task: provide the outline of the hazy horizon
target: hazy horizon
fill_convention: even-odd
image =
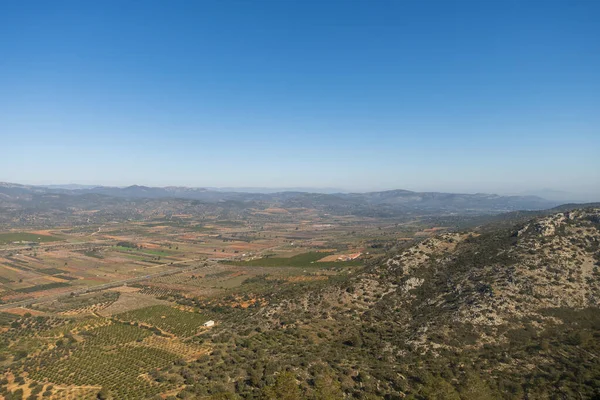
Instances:
[[[509,2],[442,1],[320,2],[159,2],[128,3],[116,2],[31,1],[0,3],[0,33],[7,39],[0,44],[3,60],[0,64],[0,136],[2,143],[0,181],[30,184],[73,183],[118,186],[263,187],[341,188],[350,191],[399,190],[513,194],[552,189],[583,197],[600,198],[600,50],[599,3],[587,1]]]
[[[138,183],[133,183],[124,185],[110,184],[85,183],[35,182],[13,182],[0,180],[0,183],[5,183],[53,188],[61,188],[68,189],[102,187],[126,188],[132,186],[140,186],[160,188],[177,187],[182,187],[194,189],[203,189],[227,192],[266,193],[273,193],[287,191],[297,191],[301,192],[330,194],[339,193],[361,193],[400,190],[405,190],[417,192],[434,192],[464,194],[494,194],[504,196],[537,196],[548,200],[561,201],[588,202],[595,202],[600,201],[600,195],[593,192],[574,192],[564,191],[548,188],[531,189],[518,192],[485,191],[477,190],[440,190],[435,188],[429,189],[413,189],[404,187],[358,188],[353,189],[340,187],[296,186],[269,186],[265,187],[251,186],[218,186],[196,185],[174,185],[170,184],[158,185],[142,185]]]

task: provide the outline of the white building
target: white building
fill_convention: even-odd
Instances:
[[[214,326],[215,322],[212,320],[210,320],[206,322],[203,325],[203,326],[208,327]]]

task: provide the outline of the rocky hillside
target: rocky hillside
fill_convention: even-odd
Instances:
[[[600,208],[560,213],[534,220],[511,230],[488,233],[451,234],[429,239],[386,260],[383,265],[373,268],[372,273],[379,275],[379,281],[388,282],[382,286],[389,292],[375,305],[413,311],[408,320],[414,321],[417,314],[426,314],[428,318],[418,329],[423,333],[416,341],[431,349],[437,341],[430,336],[439,334],[431,329],[435,324],[445,324],[449,330],[453,325],[469,324],[482,333],[477,343],[502,342],[507,338],[500,332],[508,326],[512,328],[534,320],[555,321],[548,314],[548,310],[564,308],[578,310],[598,306],[600,301]]]
[[[509,229],[486,229],[442,235],[394,252],[384,259],[343,279],[294,287],[273,285],[264,297],[269,304],[242,310],[232,310],[222,323],[205,337],[223,362],[199,362],[192,370],[198,386],[187,388],[182,396],[224,392],[243,398],[281,398],[282,392],[293,392],[290,398],[340,399],[345,398],[372,399],[535,399],[600,398],[600,209],[589,208],[539,217]],[[209,390],[211,378],[220,382],[218,387]]]

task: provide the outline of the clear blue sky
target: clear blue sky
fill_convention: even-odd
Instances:
[[[71,183],[211,186],[334,187],[357,190],[395,188],[426,190],[511,193],[546,188],[600,194],[600,1],[290,1],[0,1],[0,181],[27,183]]]

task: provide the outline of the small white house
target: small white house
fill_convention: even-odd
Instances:
[[[212,320],[210,320],[206,322],[202,325],[205,327],[210,327],[214,326],[215,322]]]

